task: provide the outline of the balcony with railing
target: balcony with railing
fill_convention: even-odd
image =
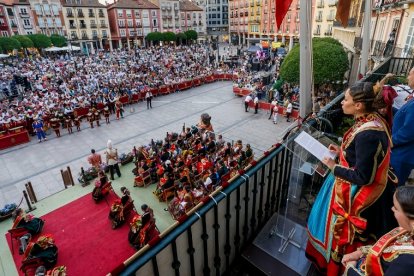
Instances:
[[[97,28],[97,24],[95,23],[91,23],[90,26],[90,28]]]
[[[69,12],[65,15],[69,18],[73,18],[74,16],[75,15],[71,12]]]
[[[107,28],[107,25],[105,23],[101,23],[100,26],[102,28]]]
[[[99,17],[104,18],[105,16],[103,12],[100,12],[98,13]]]
[[[232,264],[245,260],[241,258],[242,254],[275,215],[282,214],[292,215],[302,212],[301,218],[296,219],[300,224],[305,225],[307,210],[298,211],[300,203],[287,203],[289,199],[294,198],[296,192],[298,197],[296,202],[303,202],[301,192],[310,195],[312,189],[307,186],[320,186],[325,178],[317,176],[307,185],[302,178],[297,179],[297,171],[298,158],[284,145],[291,143],[298,133],[292,131],[285,143],[274,145],[259,158],[228,181],[223,182],[214,192],[193,209],[186,214],[160,235],[161,239],[154,240],[141,249],[124,263],[119,275],[144,275],[148,276],[161,275],[232,275]],[[333,124],[343,116],[330,111],[340,108],[343,94],[329,104],[319,113],[319,117]],[[291,180],[296,178],[293,182],[299,183],[299,191],[293,192],[293,184]],[[274,247],[277,250],[281,244],[275,242]],[[266,236],[266,241],[270,243],[270,236]],[[263,275],[249,272],[249,275]],[[309,125],[317,125],[310,121]],[[273,229],[277,224],[272,224]],[[282,275],[294,275],[286,273]]]
[[[74,24],[70,24],[69,27],[71,29],[76,29],[76,25]]]
[[[89,40],[89,38],[87,34],[82,34],[81,38],[83,39],[81,40]]]
[[[78,11],[77,16],[83,18],[84,17],[84,13],[83,12],[79,12]]]
[[[95,17],[95,13],[91,12],[89,12],[88,15],[90,17]]]
[[[82,29],[86,29],[87,27],[88,26],[84,23],[85,24],[80,24],[80,28]]]
[[[341,27],[336,27],[335,24],[336,21],[334,21],[334,26],[332,29],[332,37],[340,41],[348,50],[355,51],[354,45],[356,37],[360,37],[361,32],[361,28],[357,27],[349,27],[345,28]]]
[[[338,2],[338,0],[329,0],[328,2],[328,6],[331,7],[336,6]]]

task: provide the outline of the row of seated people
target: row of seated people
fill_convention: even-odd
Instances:
[[[156,226],[153,211],[148,205],[144,204],[141,207],[142,215],[138,214],[135,209],[134,204],[129,191],[126,187],[121,187],[121,197],[112,202],[108,217],[111,223],[112,228],[115,229],[123,225],[133,214],[133,217],[130,222],[130,230],[128,236],[128,240],[131,245],[138,250],[159,234],[159,230]],[[92,192],[92,198],[97,202],[104,198],[111,191],[113,191],[111,184],[103,171],[99,171],[99,178],[96,180],[95,187]]]
[[[253,151],[248,143],[244,149],[241,139],[234,144],[225,142],[220,135],[217,141],[213,132],[205,131],[193,128],[183,128],[182,134],[167,134],[165,141],[152,142],[146,149],[142,146],[136,150],[136,167],[133,171],[136,177],[133,185],[139,187],[146,186],[152,183],[158,183],[154,193],[160,201],[166,201],[172,196],[174,196],[176,190],[188,188],[198,195],[201,193],[205,195],[213,191],[221,183],[223,176],[227,180],[235,175],[240,168],[243,168],[249,164],[253,158]],[[192,204],[185,204],[189,206],[197,203],[197,197],[187,197],[187,199],[192,199]],[[184,197],[177,197],[172,202],[179,202],[178,199],[183,203]],[[177,215],[172,214],[174,218]],[[172,210],[175,208],[168,208]]]
[[[55,245],[53,237],[49,234],[45,234],[38,237],[42,231],[44,226],[44,221],[41,219],[25,213],[22,208],[17,208],[13,214],[14,221],[11,229],[8,231],[12,240],[12,251],[13,249],[13,240],[17,240],[19,244],[19,254],[23,254],[21,269],[26,275],[31,271],[33,274],[39,267],[39,270],[45,270],[52,269],[57,262],[58,250],[57,246]],[[35,243],[31,241],[37,237]]]

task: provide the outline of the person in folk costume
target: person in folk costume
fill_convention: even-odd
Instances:
[[[116,115],[116,119],[119,120],[119,117],[123,118],[123,106],[120,100],[119,99],[118,97],[115,103]]]
[[[339,165],[332,158],[324,158],[323,162],[332,172],[326,179],[313,205],[308,221],[308,243],[306,249],[306,256],[315,264],[319,271],[328,275],[342,275],[344,267],[340,264],[344,255],[354,251],[361,246],[374,243],[377,239],[397,225],[391,210],[392,198],[396,185],[396,178],[389,168],[392,142],[386,122],[376,111],[382,107],[377,104],[381,102],[382,92],[375,93],[372,83],[366,82],[359,82],[347,89],[342,105],[343,113],[354,116],[356,122],[345,134],[341,146],[330,145],[329,150],[339,156]]]
[[[89,109],[89,111],[87,115],[88,120],[90,124],[90,127],[93,128],[94,128],[93,121],[94,123],[94,117],[93,110],[91,109]]]
[[[61,136],[60,131],[60,123],[58,119],[54,117],[50,120],[51,127],[53,128],[53,129],[57,137],[60,137]]]
[[[360,247],[355,251],[346,255],[342,258],[342,262],[346,269],[344,275],[347,276],[373,275],[377,276],[388,275],[410,275],[414,269],[414,187],[410,186],[400,186],[394,194],[393,201],[394,205],[392,209],[399,226],[381,237],[373,246],[364,246]]]
[[[110,111],[108,106],[105,106],[103,110],[104,115],[106,123],[106,124],[110,124],[110,118],[109,120],[110,115]]]
[[[98,127],[100,126],[100,114],[99,110],[98,110],[95,108],[93,108],[92,111],[93,111],[94,119],[95,120]]]
[[[72,134],[73,132],[72,128],[73,126],[72,120],[70,116],[69,115],[66,117],[65,124],[66,122],[66,127],[67,129],[69,134]]]
[[[78,132],[81,131],[80,127],[81,119],[80,117],[75,115],[74,119],[73,122],[74,120],[74,124],[76,127]]]
[[[114,180],[114,169],[118,176],[119,177],[121,177],[121,174],[118,163],[118,154],[117,149],[113,148],[111,139],[110,141],[109,139],[107,143],[107,148],[105,152],[106,158],[106,163],[108,164],[110,173],[111,180]]]
[[[44,142],[45,141],[47,140],[45,133],[43,129],[43,123],[39,119],[35,119],[35,120],[32,125],[32,126],[35,131],[37,135],[37,137],[39,141],[39,143],[42,142],[42,138]]]

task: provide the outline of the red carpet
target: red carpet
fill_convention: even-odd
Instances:
[[[108,216],[110,208],[104,200],[96,204],[93,200],[90,193],[42,217],[45,221],[45,225],[42,233],[49,233],[53,235],[57,246],[59,250],[57,265],[66,265],[68,275],[105,275],[110,272],[117,266],[132,255],[135,251],[129,244],[127,239],[129,228],[128,222],[115,230],[112,229]],[[15,243],[15,253],[13,257],[17,268],[19,270],[21,263],[22,256],[18,255],[18,250]],[[109,195],[108,200],[110,205],[116,195]],[[10,238],[7,233],[6,237],[11,251]],[[20,275],[23,275],[20,270]]]

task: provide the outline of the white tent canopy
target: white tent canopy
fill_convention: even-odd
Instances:
[[[53,47],[55,46],[47,48],[46,47],[45,51],[50,52],[54,52],[61,51],[61,48],[57,47]]]
[[[0,59],[9,57],[11,55],[7,54],[1,54],[0,52]]]
[[[81,49],[80,47],[71,45],[72,46],[58,47],[53,47],[55,46],[47,48],[46,47],[45,51],[50,52],[67,51],[80,51]]]

